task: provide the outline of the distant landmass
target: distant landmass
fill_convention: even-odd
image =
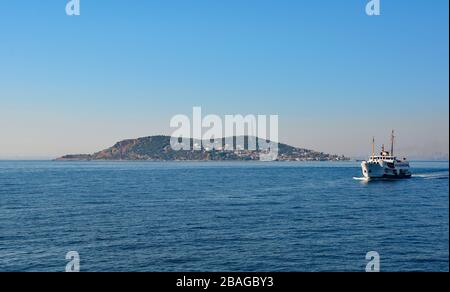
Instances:
[[[135,139],[124,140],[115,144],[114,146],[93,154],[71,154],[55,159],[59,161],[123,160],[136,161],[234,161],[259,160],[259,150],[248,150],[249,142],[253,142],[259,147],[258,139],[255,137],[243,137],[244,145],[238,145],[236,137],[233,137],[233,141],[234,149],[239,149],[231,151],[224,150],[225,143],[225,139],[222,140],[222,144],[210,149],[203,147],[204,143],[190,139],[191,146],[195,144],[200,145],[201,150],[186,150],[174,151],[171,147],[170,142],[171,136],[152,136]],[[306,149],[293,147],[279,142],[278,161],[333,161],[350,160],[344,156],[328,154]]]

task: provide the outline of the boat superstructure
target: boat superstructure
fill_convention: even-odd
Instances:
[[[361,165],[362,169],[363,176],[368,179],[387,178],[397,179],[402,178],[411,178],[410,165],[406,158],[398,159],[394,154],[394,139],[395,141],[394,131],[392,131],[391,140],[391,150],[386,152],[384,145],[382,146],[382,150],[379,155],[375,155],[375,138],[373,138],[372,149],[372,155],[367,161],[363,161]]]

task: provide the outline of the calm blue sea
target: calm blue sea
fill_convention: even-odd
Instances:
[[[190,162],[186,163],[122,162],[34,162],[2,161],[0,165],[0,271],[64,271],[67,263],[65,256],[68,251],[77,251],[81,256],[81,271],[365,271],[367,251],[376,251],[381,255],[381,271],[449,271],[449,162],[417,162],[412,164],[415,175],[411,180],[364,182],[353,179],[360,176],[360,168],[357,162],[337,163],[318,163]]]

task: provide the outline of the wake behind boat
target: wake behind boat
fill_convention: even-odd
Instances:
[[[404,158],[401,160],[394,156],[394,131],[392,131],[391,140],[391,152],[385,151],[384,144],[382,147],[382,151],[379,155],[375,155],[375,139],[373,139],[372,150],[372,155],[367,161],[363,161],[361,164],[363,176],[367,179],[398,179],[411,178],[410,165],[408,161]]]

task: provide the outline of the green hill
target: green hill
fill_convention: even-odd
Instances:
[[[224,138],[221,145],[215,149],[206,149],[202,147],[202,150],[175,151],[170,147],[170,136],[152,136],[135,139],[124,140],[115,144],[114,146],[93,154],[86,154],[66,155],[57,159],[58,160],[127,160],[162,161],[189,161],[212,160],[218,161],[223,160],[259,160],[259,151],[247,150],[249,141],[255,142],[259,150],[259,144],[255,137],[244,137],[244,145],[236,145],[236,137],[233,138],[235,149],[243,149],[238,151],[224,151],[222,149],[225,144]],[[342,160],[348,160],[348,158],[341,156],[322,153],[311,150],[293,147],[285,144],[279,143],[279,151],[278,160],[289,161],[319,161]],[[202,145],[199,141],[190,140],[191,146],[195,143]]]

